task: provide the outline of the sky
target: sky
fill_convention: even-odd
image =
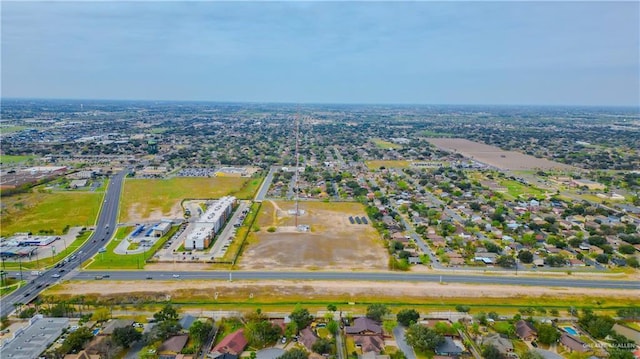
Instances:
[[[104,99],[320,103],[585,105],[640,106],[640,2],[361,2],[170,2],[166,1],[116,2],[77,1],[67,2],[14,2],[1,1],[1,97]]]

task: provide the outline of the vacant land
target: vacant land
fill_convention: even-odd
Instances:
[[[524,185],[516,181],[512,180],[503,180],[498,183],[508,189],[507,190],[507,193],[514,198],[519,198],[520,196],[529,197],[529,196],[538,197],[544,194],[545,192],[536,188],[530,186]]]
[[[26,161],[35,158],[35,156],[31,156],[11,155],[4,155],[0,156],[0,163],[4,165],[12,164]]]
[[[68,192],[42,193],[37,192],[19,194],[2,198],[2,215],[0,221],[0,235],[5,236],[17,232],[28,232],[37,233],[42,230],[52,230],[57,234],[61,234],[64,226],[89,226],[94,223],[99,210],[103,193],[97,192]]]
[[[505,170],[530,170],[534,169],[547,170],[574,170],[574,167],[564,164],[534,157],[513,151],[505,151],[497,147],[458,138],[429,138],[428,141],[437,147],[447,151],[459,153],[467,157],[497,168]]]
[[[188,178],[178,177],[167,179],[129,179],[125,181],[120,213],[120,222],[138,222],[148,220],[158,220],[164,217],[182,217],[181,200],[188,198],[193,199],[214,199],[233,194],[240,190],[240,194],[252,192],[244,186],[248,181],[257,181],[259,185],[259,180],[250,178],[230,177],[198,178]],[[254,186],[249,183],[249,187]]]
[[[381,167],[390,168],[408,168],[411,162],[406,160],[375,160],[371,161],[364,161],[369,170],[377,170]]]
[[[380,139],[372,139],[371,142],[373,142],[378,148],[385,149],[398,149],[402,148],[402,146],[391,142]]]
[[[124,295],[138,298],[157,295],[170,296],[173,302],[204,303],[212,303],[213,293],[219,293],[215,303],[219,304],[228,303],[235,307],[244,305],[277,304],[294,305],[298,303],[328,302],[341,303],[352,302],[356,303],[387,302],[395,305],[414,304],[462,303],[475,306],[518,306],[540,306],[546,308],[557,306],[595,307],[598,303],[614,307],[637,305],[638,301],[628,299],[640,297],[640,290],[613,290],[590,288],[580,288],[580,296],[571,288],[494,285],[475,285],[460,283],[379,282],[361,281],[252,281],[180,280],[158,281],[144,281],[143,287],[141,281],[70,281],[47,290],[46,295],[72,296],[81,294],[91,297],[115,297],[120,299]]]
[[[358,270],[387,269],[388,254],[384,249],[379,235],[371,225],[359,224],[351,224],[347,217],[352,216],[366,216],[363,206],[358,203],[346,203],[300,202],[300,209],[305,212],[297,218],[299,224],[310,225],[311,232],[300,232],[295,229],[295,217],[287,211],[294,210],[294,202],[264,202],[257,220],[260,229],[241,257],[240,268],[253,270],[260,269],[280,270],[291,269],[347,269]]]

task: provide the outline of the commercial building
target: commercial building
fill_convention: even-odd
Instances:
[[[62,334],[63,329],[68,327],[69,323],[69,318],[45,318],[41,315],[36,315],[29,321],[29,325],[25,328],[20,328],[13,333],[13,337],[8,340],[1,343],[0,350],[0,358],[25,359],[37,358],[43,352]]]
[[[162,222],[153,227],[153,235],[156,237],[160,237],[164,236],[170,229],[171,227],[171,222]]]
[[[211,204],[194,225],[192,230],[187,236],[184,242],[185,249],[190,250],[197,249],[202,250],[208,247],[215,236],[223,227],[225,223],[232,213],[236,202],[236,198],[232,196],[227,196],[219,199]]]

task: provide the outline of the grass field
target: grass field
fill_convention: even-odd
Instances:
[[[375,160],[371,161],[364,161],[369,170],[377,170],[381,167],[392,168],[406,168],[410,167],[410,162],[405,160]]]
[[[248,195],[253,187],[257,188],[260,179],[233,177],[197,178],[185,177],[175,177],[168,179],[126,179],[122,196],[120,215],[120,221],[127,222],[149,219],[154,211],[158,217],[181,214],[180,201],[187,198],[198,199],[213,199],[232,194]],[[250,184],[245,187],[245,183],[256,180],[257,184]]]
[[[40,193],[36,191],[31,193],[24,193],[2,198],[3,207],[2,216],[0,220],[0,236],[6,236],[16,232],[25,232],[30,231],[35,234],[42,230],[52,230],[57,234],[61,234],[63,229],[66,225],[73,226],[86,226],[94,224],[104,194],[99,192],[70,192]]]
[[[12,164],[27,161],[27,160],[35,158],[35,156],[30,156],[10,155],[1,155],[0,158],[0,163],[4,165]]]
[[[7,134],[15,132],[21,131],[28,128],[29,127],[19,126],[0,126],[0,133],[3,134]]]
[[[246,182],[242,185],[244,186],[237,191],[230,194],[240,199],[253,199],[263,179],[262,177],[258,178],[251,178]]]
[[[137,254],[127,255],[118,255],[113,252],[122,239],[124,239],[135,227],[122,227],[118,229],[113,239],[106,245],[106,252],[96,254],[92,260],[87,261],[87,265],[83,268],[88,270],[111,269],[139,269],[144,268],[146,260],[152,258],[156,251],[178,230],[179,226],[174,226],[166,235],[161,238],[149,249],[145,252]]]
[[[518,198],[522,195],[526,197],[532,196],[537,197],[544,195],[545,192],[539,189],[530,186],[524,185],[516,181],[512,180],[503,180],[498,183],[508,189],[507,190],[507,193],[514,198]]]
[[[372,141],[378,148],[385,149],[398,149],[402,148],[402,146],[391,142],[375,138],[377,139],[371,139],[371,143]]]

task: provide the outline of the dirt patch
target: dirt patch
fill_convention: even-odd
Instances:
[[[262,229],[255,235],[258,239],[255,243],[251,243],[245,250],[240,262],[240,268],[250,270],[266,269],[275,270],[318,269],[378,270],[387,268],[388,255],[376,230],[369,224],[350,224],[349,216],[366,216],[363,206],[357,203],[332,203],[310,202],[300,203],[299,208],[303,213],[298,217],[298,224],[310,226],[309,232],[295,230],[295,206],[293,202],[274,202],[265,204],[257,220]],[[267,232],[268,227],[275,227],[275,232]]]
[[[428,138],[429,142],[439,148],[447,151],[459,153],[466,157],[503,170],[532,170],[536,169],[545,170],[576,170],[577,168],[564,164],[543,159],[513,151],[505,151],[497,147],[464,139],[456,138]]]
[[[171,281],[101,281],[100,283],[75,281],[68,282],[62,286],[52,288],[49,293],[59,295],[75,295],[82,293],[89,295],[107,295],[127,294],[131,295],[159,293],[177,299],[211,298],[214,293],[218,293],[220,300],[229,300],[235,298],[239,300],[247,299],[250,294],[256,300],[289,300],[296,297],[303,297],[310,300],[315,299],[332,298],[354,301],[375,299],[396,301],[400,298],[409,299],[432,298],[508,298],[549,296],[554,298],[575,297],[576,293],[574,288],[557,288],[499,285],[475,285],[460,283],[448,283],[444,284],[432,283],[346,281],[342,282],[332,281],[252,281],[232,282],[208,280],[190,281]],[[640,290],[612,290],[592,288],[580,288],[580,295],[584,297],[623,298],[640,298]]]
[[[140,212],[140,206],[137,202],[131,206],[127,212],[128,223],[136,223],[145,222],[143,223],[158,221],[168,218],[174,219],[175,218],[184,218],[183,211],[180,201],[173,205],[168,213],[164,213],[159,209],[152,210],[147,216]]]

